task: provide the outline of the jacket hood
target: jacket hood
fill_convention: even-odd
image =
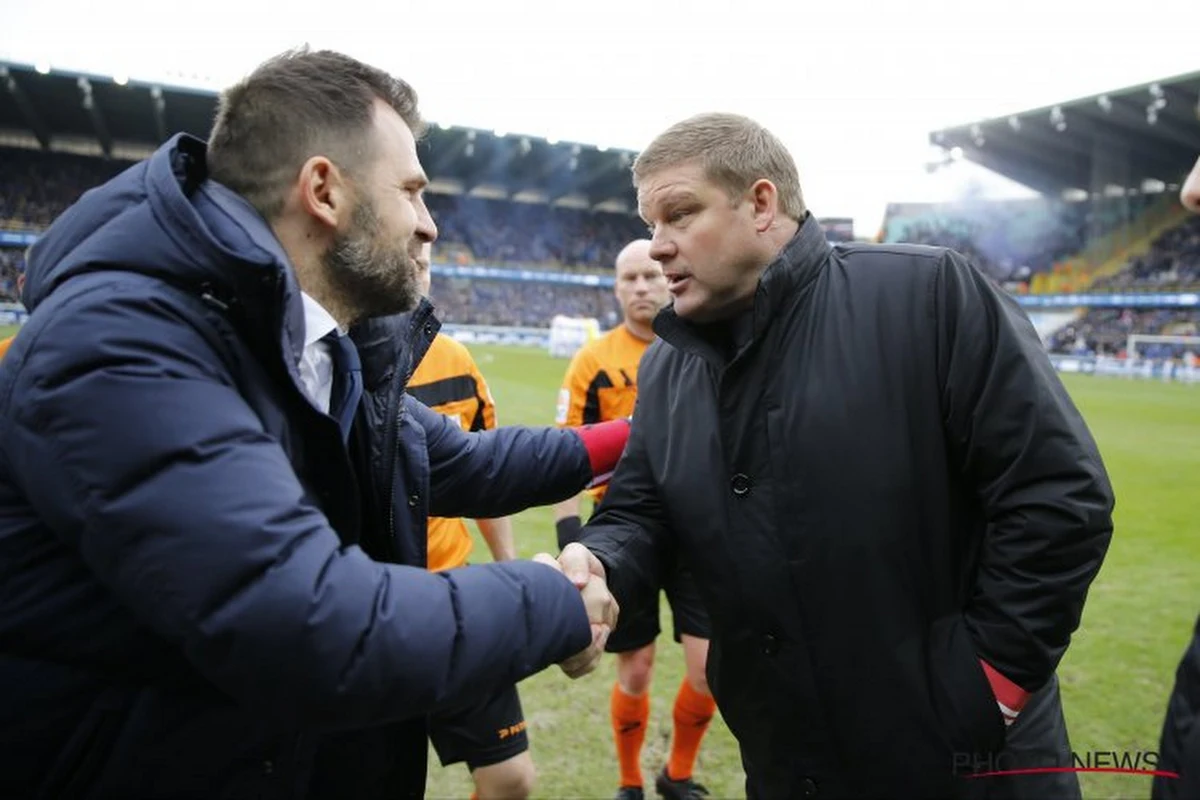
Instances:
[[[201,292],[209,292],[227,303],[262,297],[283,298],[284,346],[298,358],[304,341],[304,318],[299,289],[285,252],[265,220],[240,195],[208,178],[205,142],[181,133],[163,144],[152,156],[88,192],[58,218],[28,252],[23,300],[31,313],[68,279],[90,271],[117,270],[140,273]],[[249,316],[262,320],[261,308],[252,308]]]

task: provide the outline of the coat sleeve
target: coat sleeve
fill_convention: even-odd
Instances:
[[[592,517],[583,528],[580,540],[605,566],[608,585],[622,607],[628,607],[657,593],[666,565],[674,556],[674,546],[666,512],[647,454],[644,431],[648,421],[639,416],[643,407],[640,402],[635,410],[629,441],[613,475],[607,491]],[[643,361],[641,393],[653,391],[646,379],[646,369]]]
[[[555,570],[530,562],[471,568],[451,577],[372,561],[357,546],[344,546],[321,513],[308,499],[284,451],[240,395],[212,344],[171,299],[131,297],[118,282],[113,292],[94,288],[84,301],[62,307],[38,332],[12,389],[12,410],[3,426],[4,455],[39,517],[82,558],[81,580],[97,580],[147,628],[179,649],[200,674],[239,703],[273,719],[327,729],[363,727],[424,714],[453,696],[515,681],[585,648],[592,638],[579,592]]]
[[[510,515],[528,508],[557,502],[580,492],[594,478],[591,462],[582,438],[575,430],[546,427],[509,426],[487,431],[468,433],[408,395],[405,399],[406,408],[414,422],[424,428],[430,465],[430,515],[442,517],[491,518]]]
[[[1112,533],[1113,492],[1095,441],[1053,368],[1031,323],[1014,299],[1000,292],[957,253],[949,253],[939,262],[934,289],[938,331],[937,352],[943,422],[951,458],[972,489],[987,522],[965,619],[982,659],[1027,692],[1036,691],[1050,678],[1080,621],[1086,594],[1103,561]]]

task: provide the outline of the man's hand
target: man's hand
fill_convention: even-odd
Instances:
[[[596,556],[583,545],[577,542],[567,544],[559,555],[557,564],[561,565],[560,570],[581,590],[586,586],[592,576],[598,577],[603,581],[607,578],[603,565]]]
[[[602,564],[583,545],[571,544],[557,560],[545,553],[536,554],[534,560],[552,567],[565,574],[580,590],[592,631],[592,644],[563,662],[559,665],[570,678],[578,678],[594,670],[604,652],[604,647],[611,632],[617,622],[620,607],[607,588]]]
[[[560,663],[560,667],[569,678],[576,679],[593,671],[598,664],[604,652],[604,648],[610,633],[608,626],[592,624],[592,644],[584,650],[579,652]]]
[[[560,556],[558,560],[545,553],[534,555],[533,560],[551,567],[568,577],[580,590],[585,606],[590,624],[607,626],[610,630],[616,627],[619,610],[619,606],[607,587],[602,563],[584,547],[578,544],[571,544]]]

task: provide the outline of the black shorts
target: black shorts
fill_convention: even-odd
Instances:
[[[508,685],[487,696],[479,697],[462,707],[437,712],[429,719],[429,736],[443,766],[463,762],[472,770],[502,762],[528,750],[528,740],[525,720],[516,686]]]
[[[682,634],[705,639],[711,638],[711,626],[690,572],[677,566],[663,588],[671,607],[674,625],[674,640],[680,643]],[[605,648],[608,653],[618,653],[635,651],[653,642],[661,632],[659,593],[655,592],[649,599],[637,603],[632,607],[620,607],[617,627],[610,635]]]

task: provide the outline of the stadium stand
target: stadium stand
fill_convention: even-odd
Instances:
[[[23,251],[3,247],[0,251],[0,301],[7,302],[14,302],[18,300],[16,289],[16,283],[18,275],[23,263]]]
[[[1131,356],[1149,359],[1182,359],[1200,347],[1162,342],[1152,342],[1138,348],[1138,353],[1127,353],[1127,342],[1130,334],[1200,337],[1200,309],[1159,308],[1141,309],[1128,307],[1119,308],[1091,309],[1081,318],[1056,332],[1048,341],[1051,351],[1076,355],[1106,355],[1124,359]],[[1148,252],[1130,260],[1119,273],[1097,280],[1088,291],[1099,293],[1168,293],[1176,295],[1200,292],[1200,218],[1192,217],[1159,235],[1153,242]]]
[[[1200,125],[1196,125],[1200,73],[931,133],[931,141],[945,149],[948,160],[967,158],[1043,193],[1035,199],[1002,201],[966,200],[952,204],[892,203],[877,239],[953,246],[973,259],[993,280],[1019,296],[1053,353],[1122,355],[1127,334],[1194,330],[1200,277],[1200,223],[1184,218],[1175,196],[1200,147]],[[594,317],[606,328],[618,318],[611,292],[611,265],[620,246],[646,231],[636,214],[629,174],[634,152],[435,124],[420,145],[422,160],[434,180],[427,197],[441,232],[435,251],[433,295],[447,324],[545,330],[555,314]],[[12,302],[23,252],[40,230],[90,186],[104,181],[178,131],[207,136],[217,101],[213,93],[69,72],[42,73],[27,65],[0,63],[0,301]],[[821,219],[831,242],[855,240],[851,219]],[[1146,358],[1178,354],[1180,345],[1162,344],[1132,355]]]
[[[128,166],[128,162],[107,160],[68,153],[49,153],[23,148],[0,147],[0,226],[8,229],[37,231],[45,227],[87,189],[109,179]]]
[[[483,198],[435,193],[428,195],[428,205],[439,226],[439,247],[449,247],[467,253],[471,261],[500,265],[542,266],[558,268],[596,268],[610,270],[618,251],[631,239],[645,234],[645,226],[638,217],[629,213],[597,212]]]
[[[1129,356],[1126,345],[1129,335],[1134,333],[1156,335],[1200,337],[1200,312],[1194,310],[1164,309],[1138,310],[1126,308],[1122,309],[1092,309],[1086,315],[1053,334],[1048,344],[1052,352],[1075,355],[1103,355],[1124,358]],[[1197,345],[1190,348],[1182,344],[1150,343],[1138,348],[1136,356],[1148,359],[1184,358],[1187,352],[1200,349]]]
[[[1064,370],[1197,380],[1197,326],[1200,321],[1200,226],[1185,214],[1178,201],[1179,188],[1200,150],[1200,73],[1193,73],[1010,115],[932,132],[929,140],[945,149],[947,161],[963,157],[1041,192],[1037,200],[989,204],[985,211],[964,203],[933,209],[891,207],[883,238],[909,235],[975,250],[988,273],[1019,296],[1045,340],[1057,367]],[[1130,337],[1151,335],[1176,341],[1147,341],[1130,348]],[[918,227],[912,235],[899,229],[914,219]]]
[[[1060,275],[1070,273],[1073,280],[1062,282],[1047,281],[1044,291],[1075,291],[1106,270],[1116,271],[1144,241],[1183,219],[1176,195],[1200,148],[1200,129],[1197,119],[1200,73],[1192,73],[1005,116],[971,123],[930,133],[930,142],[945,149],[948,159],[965,158],[1040,192],[1052,207],[1068,200],[1084,211],[1083,246],[1071,259],[1056,264]]]
[[[591,286],[564,285],[541,282],[524,282],[453,278],[436,275],[432,279],[431,293],[437,307],[438,315],[444,322],[452,324],[546,328],[556,314],[597,319],[606,329],[618,321],[618,307],[610,289]]]
[[[645,234],[645,226],[634,212],[635,200],[628,177],[634,153],[523,136],[500,136],[481,130],[433,125],[420,146],[423,161],[435,179],[427,199],[441,231],[433,256],[440,266],[484,265],[609,276],[617,252],[631,239]],[[0,192],[0,235],[1,250],[3,300],[11,301],[22,248],[85,190],[108,179],[178,131],[205,137],[215,110],[214,94],[130,82],[122,85],[102,76],[52,72],[44,75],[25,65],[0,65],[7,92],[0,91],[0,145]],[[546,327],[555,313],[593,316],[605,324],[617,319],[608,281],[573,284],[547,283],[525,274],[519,283],[438,275],[434,289],[441,315],[448,323]],[[831,240],[853,240],[853,222],[847,219],[829,220]]]
[[[1164,232],[1153,241],[1148,252],[1131,259],[1122,270],[1112,275],[1098,279],[1089,289],[1095,292],[1125,292],[1136,291],[1171,292],[1188,292],[1200,290],[1200,218],[1191,217],[1180,224]]]
[[[1059,264],[1085,250],[1091,232],[1110,234],[1155,207],[1162,197],[1150,195],[1138,195],[1127,200],[1106,198],[1092,204],[1040,197],[1027,199],[964,202],[940,204],[889,204],[881,235],[882,241],[933,244],[953,247],[968,256],[982,269],[999,282],[1028,285],[1034,275],[1051,271]]]

